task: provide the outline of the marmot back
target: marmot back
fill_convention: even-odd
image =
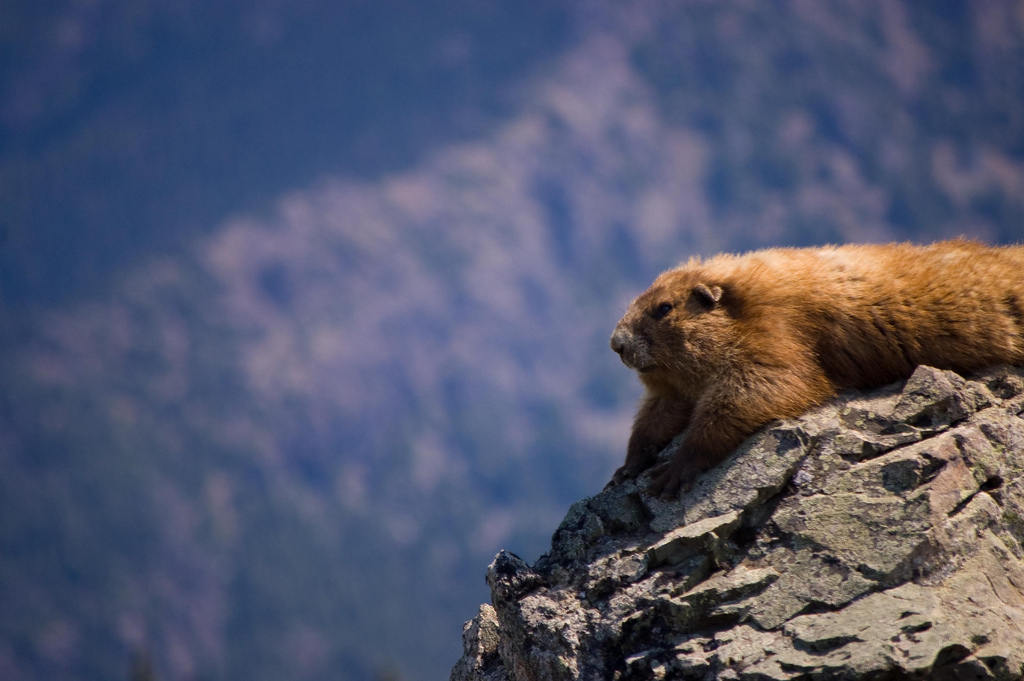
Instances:
[[[765,250],[742,255],[720,255],[707,260],[696,258],[659,276],[630,306],[612,336],[611,345],[627,365],[638,371],[647,391],[635,421],[625,464],[616,472],[615,481],[645,470],[677,433],[687,432],[675,458],[652,484],[652,492],[674,493],[685,479],[721,460],[757,428],[776,418],[798,415],[844,389],[876,387],[907,377],[921,364],[965,372],[1000,363],[1024,364],[1024,245],[991,248],[976,242],[957,240],[922,246],[903,244]]]

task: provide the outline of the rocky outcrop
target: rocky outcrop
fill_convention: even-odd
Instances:
[[[501,552],[486,572],[493,598],[464,629],[465,653],[452,672],[453,681],[600,679],[1021,679],[1024,673],[1024,370],[998,367],[966,380],[951,372],[922,367],[905,383],[870,393],[847,395],[798,419],[778,422],[749,439],[728,461],[700,477],[678,500],[666,503],[644,493],[647,476],[618,485],[573,505],[554,535],[551,551],[531,566],[511,553]]]

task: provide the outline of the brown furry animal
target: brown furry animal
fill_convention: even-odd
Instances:
[[[633,302],[611,336],[611,348],[638,374],[646,389],[629,441],[626,460],[613,477],[614,483],[647,469],[674,436],[685,431],[680,449],[655,477],[649,489],[653,494],[674,495],[682,483],[722,460],[756,429],[776,418],[796,416],[845,389],[876,387],[908,377],[919,364],[965,372],[1000,363],[1024,364],[1024,245],[992,248],[973,241],[954,240],[921,247],[908,244],[864,245],[804,249],[772,249],[741,255],[721,255],[702,261],[699,257],[660,275],[649,289]]]

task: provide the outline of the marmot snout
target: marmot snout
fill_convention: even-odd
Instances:
[[[628,367],[640,372],[644,372],[653,368],[653,361],[648,350],[648,341],[632,333],[626,328],[620,326],[612,335],[610,343],[612,348],[620,357],[623,363]]]

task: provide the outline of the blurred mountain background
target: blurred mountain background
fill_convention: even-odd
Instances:
[[[460,626],[487,597],[483,569],[500,547],[535,560],[571,502],[599,490],[621,460],[639,385],[607,347],[607,336],[626,305],[660,271],[693,254],[781,245],[971,237],[1000,244],[1024,239],[1024,3],[1017,1],[755,1],[531,0],[374,1],[14,0],[0,8],[0,679],[118,679],[144,666],[162,680],[444,679],[460,653]]]

